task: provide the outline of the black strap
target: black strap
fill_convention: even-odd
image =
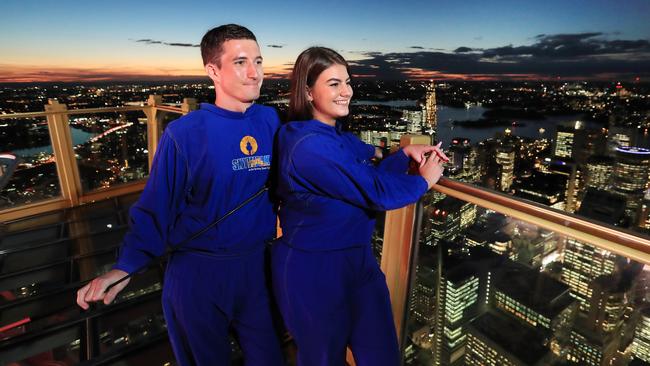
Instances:
[[[169,247],[171,248],[163,254],[159,256],[152,258],[152,260],[106,288],[105,293],[115,286],[125,281],[138,273],[142,272],[150,266],[159,262],[163,259],[180,250],[187,243],[199,237],[245,206],[250,203],[269,189],[266,185],[258,191],[222,216],[218,218],[214,221],[199,231],[177,244]]]

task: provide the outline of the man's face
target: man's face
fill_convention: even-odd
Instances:
[[[221,56],[221,68],[216,65],[208,64],[206,68],[213,67],[213,75],[208,69],[208,73],[215,83],[216,99],[216,104],[223,108],[236,111],[243,111],[254,101],[260,96],[260,89],[263,79],[262,59],[259,47],[256,41],[245,39],[239,40],[229,40],[223,43],[223,52]]]

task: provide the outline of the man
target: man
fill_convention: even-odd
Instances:
[[[273,141],[280,122],[274,109],[253,103],[259,96],[263,75],[261,53],[255,37],[247,28],[230,24],[209,30],[202,39],[201,51],[206,72],[214,84],[216,95],[215,104],[202,103],[201,108],[170,124],[166,129],[159,143],[148,182],[139,200],[131,210],[131,227],[124,240],[117,263],[111,271],[95,279],[78,291],[77,303],[86,310],[92,301],[112,302],[128,281],[119,284],[104,293],[109,286],[164,252],[166,246],[181,243],[258,192],[268,180]],[[283,363],[279,343],[272,321],[264,265],[265,242],[274,236],[276,219],[269,196],[266,192],[237,211],[215,227],[186,244],[170,258],[166,272],[162,298],[164,312],[173,349],[180,365],[223,365],[229,363],[230,353],[228,331],[231,326],[237,334],[247,365],[279,365]]]

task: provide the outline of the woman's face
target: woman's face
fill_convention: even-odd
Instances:
[[[353,92],[350,83],[350,77],[345,66],[336,64],[326,69],[320,74],[312,87],[308,89],[307,95],[313,107],[313,118],[330,125],[334,126],[337,118],[344,117],[349,114],[349,105]]]

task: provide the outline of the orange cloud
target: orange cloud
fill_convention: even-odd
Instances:
[[[134,81],[141,80],[152,81],[194,79],[206,77],[204,69],[196,68],[139,68],[135,67],[121,68],[95,67],[48,67],[32,65],[27,66],[8,64],[0,64],[0,83],[25,82],[84,82],[107,81]],[[265,77],[271,79],[289,77],[291,66],[281,65],[265,67]]]

